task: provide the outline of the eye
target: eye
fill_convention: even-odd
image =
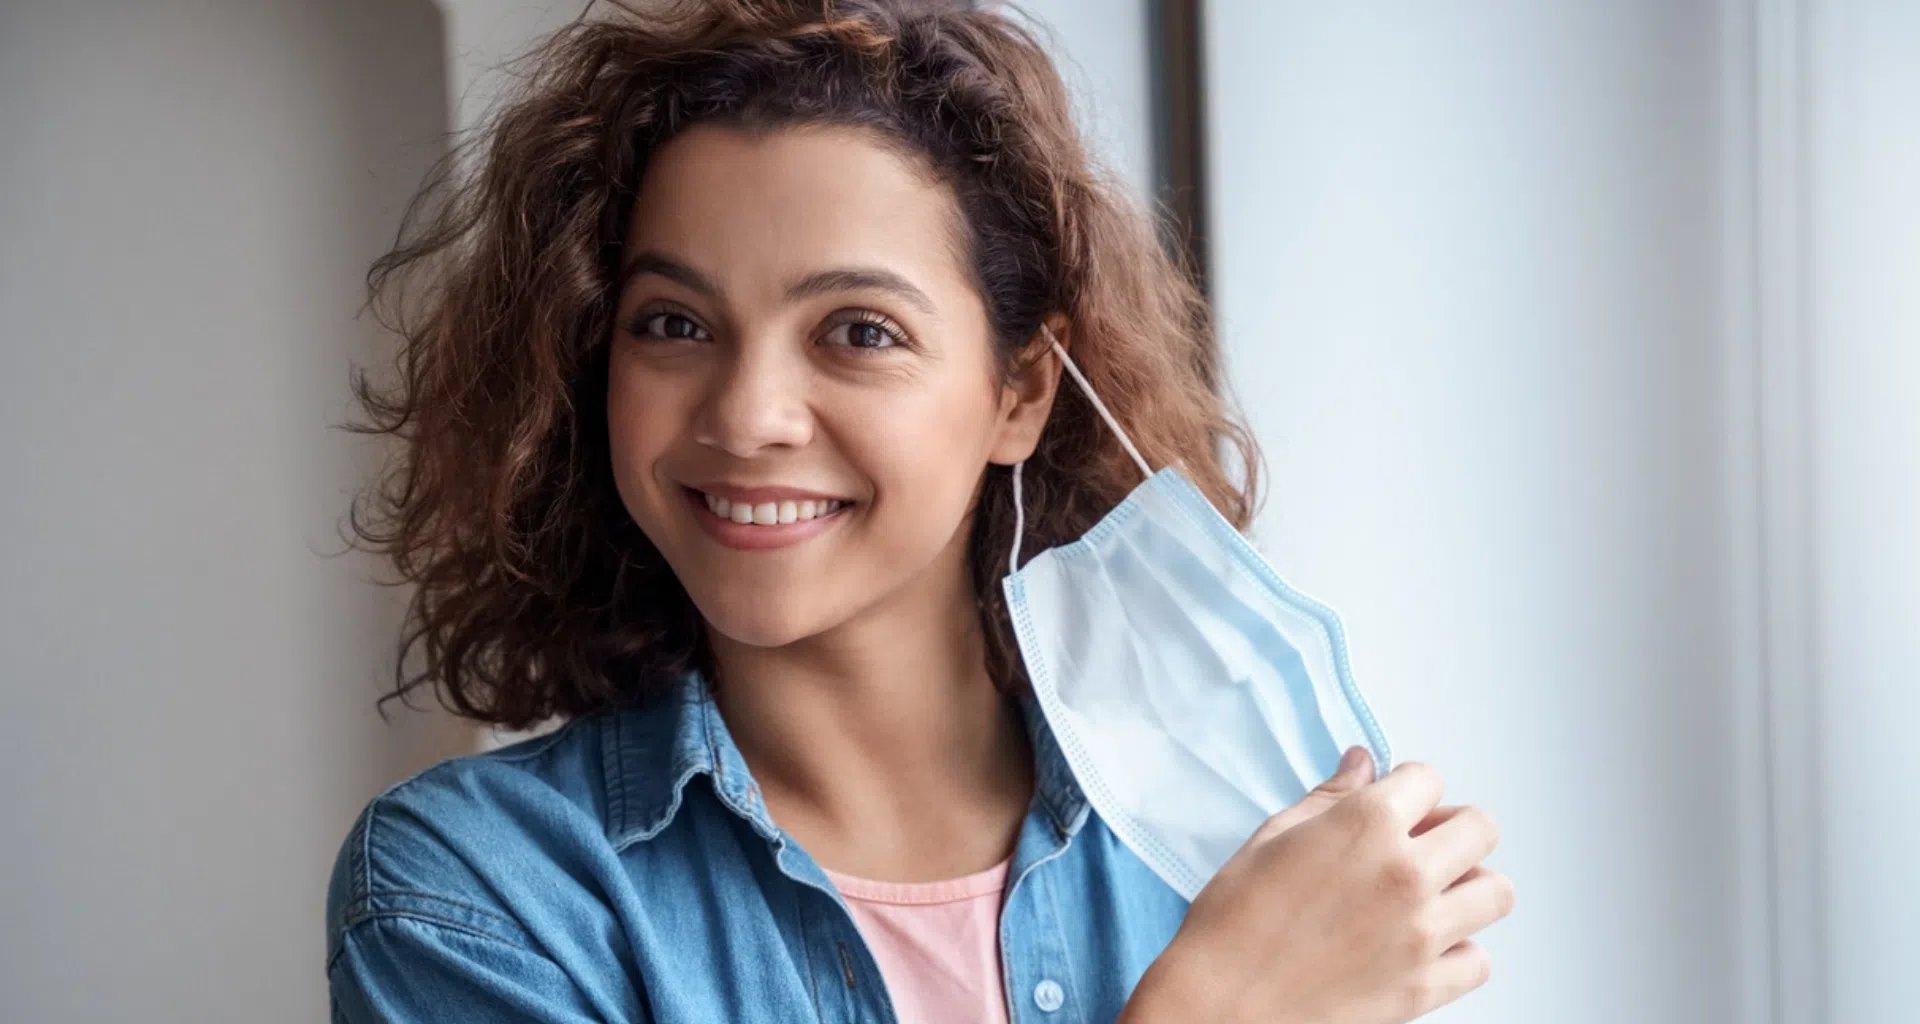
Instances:
[[[633,319],[629,326],[629,332],[640,338],[660,340],[685,340],[702,341],[711,339],[709,333],[690,317],[673,311],[651,310],[642,312]]]
[[[852,349],[869,351],[896,347],[906,344],[905,332],[890,320],[880,315],[866,311],[854,312],[848,319],[832,326],[822,338],[826,343]]]

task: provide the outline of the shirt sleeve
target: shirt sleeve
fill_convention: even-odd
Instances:
[[[333,1024],[424,1024],[456,1020],[468,1024],[614,1024],[596,1012],[574,981],[549,958],[510,941],[453,924],[414,916],[384,915],[362,920],[344,933],[339,951],[328,971]]]

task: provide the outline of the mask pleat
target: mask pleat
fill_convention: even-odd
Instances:
[[[1298,647],[1267,617],[1272,611],[1268,593],[1234,563],[1235,552],[1212,542],[1165,493],[1154,493],[1155,509],[1163,501],[1168,505],[1162,513],[1133,517],[1135,528],[1124,532],[1133,545],[1153,548],[1142,555],[1146,563],[1157,567],[1164,585],[1181,590],[1183,613],[1197,624],[1201,644],[1240,669],[1234,677],[1244,680],[1243,693],[1269,731],[1270,741],[1283,753],[1299,789],[1286,795],[1289,805],[1331,774],[1343,749],[1331,730],[1327,708]],[[1335,712],[1344,719],[1344,706]]]
[[[1172,710],[1162,713],[1172,735],[1245,792],[1260,812],[1253,821],[1299,800],[1309,787],[1286,748],[1283,737],[1260,707],[1256,691],[1271,674],[1259,658],[1219,642],[1218,631],[1194,615],[1198,608],[1211,613],[1216,603],[1205,584],[1212,574],[1150,523],[1116,536],[1103,568],[1124,583],[1114,589],[1125,597],[1136,643],[1149,643],[1178,660],[1156,686]]]
[[[1338,660],[1331,612],[1288,590],[1217,511],[1174,470],[1163,468],[1077,543],[1041,552],[1008,579],[1009,608],[1039,701],[1089,799],[1133,852],[1190,899],[1268,816],[1292,805],[1332,773],[1344,748],[1359,742],[1385,757],[1384,736],[1374,743],[1371,717]]]
[[[1077,559],[1054,559],[1049,552],[1045,573],[1029,576],[1028,591],[1037,602],[1043,594],[1066,598],[1062,607],[1115,609],[1133,621],[1121,630],[1103,618],[1100,629],[1073,629],[1071,614],[1061,616],[1056,650],[1065,652],[1052,681],[1062,706],[1081,719],[1075,727],[1094,762],[1093,766],[1129,812],[1145,822],[1178,818],[1181,840],[1212,857],[1229,855],[1267,814],[1266,805],[1243,787],[1248,773],[1217,764],[1210,756],[1215,743],[1197,743],[1191,733],[1190,693],[1180,681],[1195,678],[1192,667],[1173,659],[1187,653],[1187,645],[1165,644],[1147,624],[1148,609],[1133,606],[1119,595],[1135,591],[1101,563]]]

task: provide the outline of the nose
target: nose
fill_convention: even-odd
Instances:
[[[807,398],[810,373],[803,357],[788,351],[793,346],[769,340],[728,345],[699,409],[695,433],[696,442],[745,460],[779,450],[801,448],[811,440],[812,416]]]

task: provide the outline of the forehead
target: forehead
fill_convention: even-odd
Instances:
[[[725,125],[696,125],[656,150],[641,181],[627,242],[628,251],[649,249],[692,262],[730,288],[799,276],[826,265],[880,265],[909,277],[926,288],[967,287],[958,208],[951,191],[917,163],[863,129],[827,126],[752,131]]]

